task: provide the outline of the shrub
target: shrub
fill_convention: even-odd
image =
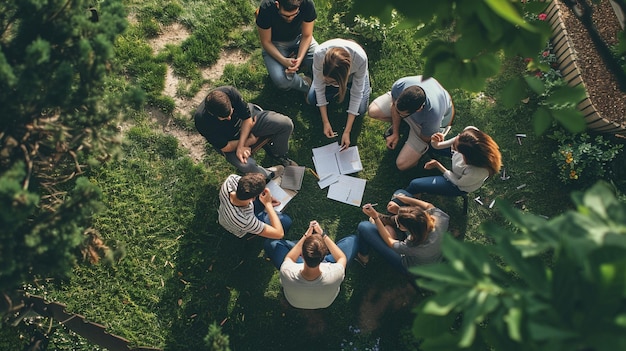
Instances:
[[[229,343],[229,339],[228,335],[223,334],[221,329],[214,321],[209,327],[208,332],[204,339],[206,345],[210,351],[230,351]]]
[[[616,157],[624,145],[613,145],[599,134],[594,139],[588,133],[582,133],[574,135],[558,130],[548,137],[558,142],[558,150],[552,153],[552,157],[554,160],[557,168],[559,180],[566,184],[580,184],[585,185],[600,179],[605,178],[605,173],[606,165]]]

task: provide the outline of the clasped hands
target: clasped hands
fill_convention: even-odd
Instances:
[[[312,221],[311,220],[308,228],[304,235],[305,237],[310,235],[317,234],[323,234],[323,231],[321,227],[317,221],[315,220]]]

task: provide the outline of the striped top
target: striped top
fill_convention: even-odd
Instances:
[[[239,238],[243,237],[247,233],[258,235],[265,229],[265,223],[261,221],[255,216],[253,203],[251,202],[246,206],[240,207],[233,205],[230,200],[230,193],[236,191],[240,177],[242,176],[231,174],[225,181],[222,186],[219,193],[220,205],[218,209],[218,221],[225,229]]]

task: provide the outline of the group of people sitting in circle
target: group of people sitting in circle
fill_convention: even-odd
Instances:
[[[266,186],[267,182],[281,175],[285,166],[298,165],[288,157],[288,142],[294,128],[291,118],[277,112],[264,110],[257,105],[245,102],[241,94],[232,85],[213,88],[198,107],[194,115],[196,128],[242,175],[232,174],[224,181],[219,192],[218,220],[221,226],[239,238],[249,235],[265,237],[265,256],[278,268],[285,298],[295,308],[316,309],[329,307],[337,296],[349,262],[356,262],[365,267],[372,252],[376,252],[395,269],[403,274],[410,275],[409,267],[441,261],[441,239],[448,229],[449,216],[435,205],[417,198],[424,193],[457,196],[478,190],[487,178],[499,172],[501,165],[501,157],[498,146],[490,136],[474,127],[468,127],[456,136],[447,140],[439,130],[443,119],[453,117],[454,107],[449,93],[434,78],[422,79],[421,75],[398,78],[389,91],[369,104],[370,86],[367,56],[362,47],[352,40],[332,39],[318,45],[312,35],[316,13],[312,0],[262,0],[255,15],[264,61],[271,79],[278,89],[304,92],[306,102],[319,108],[324,134],[327,138],[339,137],[332,125],[326,106],[336,99],[341,104],[348,95],[345,128],[339,139],[342,149],[351,145],[351,130],[355,119],[367,114],[372,118],[391,123],[383,135],[388,149],[395,149],[400,143],[400,126],[403,121],[409,125],[408,136],[396,159],[396,166],[401,171],[415,167],[430,148],[451,158],[451,166],[449,170],[436,160],[426,162],[424,168],[440,170],[442,175],[416,178],[404,189],[397,190],[387,204],[385,213],[379,213],[372,204],[366,204],[361,208],[367,219],[358,224],[356,234],[345,237],[335,243],[317,221],[313,220],[298,241],[286,240],[285,236],[293,223],[289,216],[274,209],[278,204]],[[262,147],[279,164],[266,168],[258,164],[252,156],[254,146],[266,137],[272,140]],[[301,72],[311,73],[312,79]]]

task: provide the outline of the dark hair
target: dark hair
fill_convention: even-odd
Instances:
[[[323,65],[323,76],[334,79],[339,86],[339,102],[343,102],[347,89],[348,78],[351,65],[351,58],[350,54],[346,49],[339,47],[335,47],[328,49],[325,55]]]
[[[467,128],[457,136],[455,148],[459,153],[463,154],[464,158],[466,164],[474,166],[488,169],[490,175],[498,173],[501,167],[501,155],[497,143],[487,134],[472,127],[471,128]]]
[[[257,196],[263,192],[266,186],[266,178],[263,174],[257,173],[248,173],[243,176],[239,179],[236,191],[236,197],[240,200],[248,200],[253,198]]]
[[[209,115],[222,118],[230,115],[231,113],[232,105],[230,99],[227,94],[222,91],[218,90],[213,90],[208,93],[205,100],[204,112]]]
[[[406,239],[409,246],[415,246],[424,242],[427,238],[429,233],[433,231],[435,223],[435,219],[431,215],[420,208],[413,206],[399,207],[397,217],[398,223],[405,227],[411,235]]]
[[[303,0],[276,0],[281,8],[286,11],[291,12],[289,11],[293,11],[301,6]]]
[[[415,112],[423,106],[426,100],[426,95],[424,91],[421,87],[417,86],[410,86],[403,90],[400,94],[396,102],[396,106],[399,111],[408,111],[411,113]]]
[[[314,234],[307,237],[304,241],[302,247],[302,255],[306,265],[309,267],[314,268],[318,266],[323,260],[328,250],[323,238],[322,235]]]

